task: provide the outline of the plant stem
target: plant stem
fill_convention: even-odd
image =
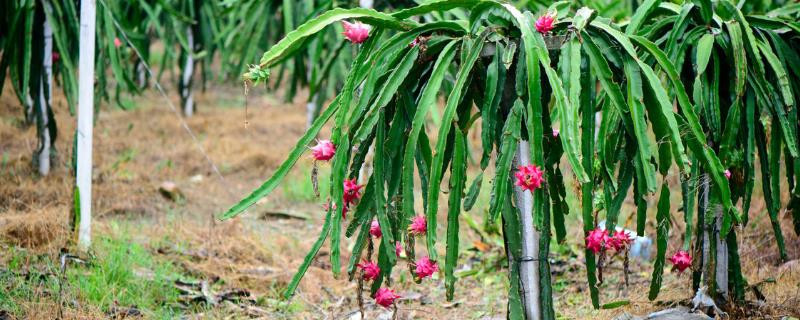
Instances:
[[[717,203],[713,206],[715,223],[714,236],[714,241],[716,241],[716,261],[715,265],[716,269],[715,275],[717,292],[718,296],[726,300],[727,300],[729,288],[728,277],[728,246],[726,241],[719,235],[722,228],[722,223],[724,211],[721,205]]]
[[[717,194],[712,194],[713,191],[710,185],[710,178],[706,175],[702,177],[701,188],[701,198],[702,206],[698,210],[703,210],[706,216],[710,214],[712,216],[705,219],[703,230],[702,248],[703,256],[702,260],[703,280],[704,284],[708,288],[708,292],[718,304],[727,300],[729,288],[728,281],[728,246],[726,241],[720,237],[720,233],[724,212],[723,208],[719,202]]]
[[[515,185],[514,190],[516,203],[520,217],[521,226],[522,248],[522,255],[518,259],[520,267],[520,277],[523,305],[527,319],[536,320],[541,318],[539,270],[537,260],[539,248],[540,233],[534,228],[532,211],[533,207],[533,196],[531,192],[527,192]],[[514,159],[515,167],[529,165],[530,161],[529,157],[530,153],[529,145],[528,141],[521,140],[518,144],[517,152]]]

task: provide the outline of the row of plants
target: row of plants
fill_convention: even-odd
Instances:
[[[340,7],[374,6],[377,10],[395,10],[416,5],[412,0],[394,1],[273,0],[269,1],[241,0],[220,1],[175,0],[163,1],[140,0],[132,1],[104,0],[98,2],[96,37],[96,71],[95,110],[105,101],[126,109],[131,107],[123,98],[127,94],[138,94],[147,88],[152,80],[160,82],[165,73],[169,73],[179,95],[184,115],[191,116],[196,108],[193,96],[196,76],[200,77],[199,85],[204,91],[210,81],[230,80],[245,72],[258,53],[264,51],[297,26],[327,10]],[[0,21],[0,48],[3,58],[0,62],[0,90],[4,86],[7,77],[24,111],[26,125],[36,124],[40,145],[34,155],[34,165],[43,176],[49,172],[51,158],[56,158],[54,145],[58,132],[51,103],[52,88],[60,85],[71,114],[75,113],[77,99],[78,21],[77,1],[15,0],[3,2],[0,6],[7,14]],[[343,31],[342,27],[334,26],[310,37],[304,49],[282,65],[270,88],[286,87],[283,93],[286,100],[293,100],[300,89],[308,90],[308,127],[319,114],[322,105],[341,88],[355,53],[335,36]],[[616,18],[624,17],[636,1],[626,4],[605,0],[583,1]],[[541,8],[545,1],[517,1],[518,6]],[[442,18],[433,16],[421,16],[423,20]],[[148,70],[145,66],[159,66],[158,70]],[[163,50],[152,51],[157,43]],[[214,66],[214,61],[221,61],[218,68]]]
[[[162,82],[164,74],[168,74],[181,99],[181,108],[185,116],[191,116],[196,108],[192,92],[195,87],[206,88],[209,82],[235,79],[247,69],[247,62],[255,59],[257,53],[265,50],[302,22],[336,5],[356,5],[348,2],[335,3],[331,0],[275,1],[236,0],[223,2],[187,0],[156,1],[142,0],[132,1],[102,0],[97,2],[95,69],[95,112],[99,111],[102,102],[110,102],[124,109],[131,107],[123,98],[126,94],[137,94],[148,88],[153,81]],[[56,157],[54,146],[58,133],[51,100],[54,87],[61,87],[70,113],[74,115],[77,102],[77,69],[79,38],[79,1],[16,0],[3,2],[0,6],[8,14],[0,19],[0,90],[8,81],[24,110],[25,125],[36,124],[40,145],[34,155],[34,166],[42,176],[49,173],[51,159]],[[312,37],[313,45],[284,65],[271,90],[286,84],[285,99],[293,99],[300,88],[308,88],[314,100],[324,101],[341,84],[347,64],[352,60],[352,53],[342,53],[346,48],[334,37],[340,28],[328,30]],[[378,1],[378,5],[386,9],[385,1]],[[321,59],[328,63],[317,64]]]
[[[329,237],[331,270],[336,277],[342,272],[342,236],[354,239],[351,257],[343,266],[350,280],[368,287],[377,304],[391,308],[398,296],[390,287],[393,269],[403,261],[417,282],[442,269],[448,299],[454,298],[461,215],[471,210],[484,183],[491,183],[490,207],[484,218],[488,225],[500,221],[508,264],[510,318],[555,319],[549,252],[551,242],[566,243],[566,214],[579,215],[583,224],[587,284],[594,308],[600,307],[598,283],[603,263],[612,250],[625,254],[632,235],[616,230],[622,205],[632,188],[636,234],[645,235],[647,223],[655,224],[656,252],[648,297],[657,299],[667,259],[678,271],[691,270],[693,292],[703,289],[724,311],[744,302],[748,281],[742,274],[737,234],[749,222],[756,178],[760,180],[781,259],[787,258],[779,217],[780,208],[791,209],[795,232],[800,234],[800,189],[794,186],[800,165],[797,160],[797,97],[800,91],[798,4],[766,1],[754,3],[701,0],[678,3],[649,0],[638,3],[629,19],[613,20],[586,6],[573,11],[565,1],[531,12],[500,0],[441,0],[387,13],[366,9],[332,9],[297,27],[271,48],[243,76],[247,83],[268,82],[271,68],[307,50],[311,36],[342,24],[357,52],[341,88],[270,179],[222,215],[226,219],[237,216],[274,189],[309,148],[316,161],[331,165],[331,198],[322,200],[327,207],[321,233],[285,292],[291,297],[310,264]],[[686,225],[683,244],[668,246],[672,214],[679,210]],[[356,182],[371,149],[373,170],[362,186]],[[427,119],[442,95],[445,102],[439,122],[432,125]],[[323,126],[332,124],[331,136],[312,145]],[[678,207],[669,201],[673,189],[680,189],[682,202]],[[654,221],[647,215],[648,199],[658,202]],[[580,208],[569,208],[566,197],[581,198]],[[565,183],[564,174],[573,174],[577,192]],[[446,216],[445,234],[439,234],[439,215]],[[440,212],[440,196],[447,191],[446,212]],[[792,194],[789,203],[781,203],[781,192]],[[488,167],[494,164],[494,177],[483,177]],[[472,153],[481,153],[477,164],[469,160]],[[467,137],[481,137],[477,144]]]

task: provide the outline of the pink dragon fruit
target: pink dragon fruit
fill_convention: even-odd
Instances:
[[[312,154],[315,160],[322,161],[327,161],[333,158],[335,154],[336,148],[334,144],[329,140],[319,140],[316,146],[311,148]]]
[[[673,265],[673,270],[677,270],[679,273],[691,267],[692,263],[692,257],[688,252],[683,250],[678,250],[673,256],[668,259]]]
[[[532,192],[536,189],[541,187],[541,183],[543,182],[543,173],[538,166],[532,165],[518,167],[518,170],[515,174],[516,180],[516,185],[521,187],[524,190],[529,190]]]
[[[428,256],[424,256],[416,261],[415,268],[415,276],[421,279],[428,277],[431,277],[434,273],[438,271],[438,267],[437,263],[430,260]]]
[[[600,252],[601,250],[605,249],[606,243],[609,238],[605,230],[599,228],[590,231],[586,239],[586,248],[596,254]]]
[[[624,231],[615,231],[612,237],[608,237],[606,241],[607,246],[617,251],[624,251],[631,244],[633,240],[628,232]]]
[[[370,27],[367,25],[357,21],[352,23],[346,21],[342,21],[344,29],[343,35],[352,43],[357,44],[363,43],[369,36]]]
[[[427,231],[427,225],[426,218],[423,216],[415,216],[412,221],[408,229],[411,234],[417,236],[425,235]]]
[[[538,18],[536,22],[535,21],[535,26],[536,30],[540,33],[545,34],[549,32],[554,28],[554,24],[557,14],[556,12],[548,12],[548,13]]]
[[[377,220],[373,220],[370,227],[369,232],[372,236],[376,238],[380,238],[382,235],[382,234],[379,223]]]
[[[379,267],[376,263],[369,261],[365,261],[363,262],[358,264],[357,266],[362,269],[363,273],[363,279],[366,280],[375,280],[378,276],[380,272],[380,268]]]
[[[375,295],[375,302],[379,305],[388,308],[393,305],[396,299],[401,297],[399,295],[395,294],[394,290],[387,288],[379,288]]]

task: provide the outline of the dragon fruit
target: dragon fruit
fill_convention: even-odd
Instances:
[[[536,189],[540,188],[543,181],[543,171],[537,166],[533,165],[519,166],[518,170],[515,174],[516,180],[516,185],[520,187],[524,190],[529,190],[532,192]]]

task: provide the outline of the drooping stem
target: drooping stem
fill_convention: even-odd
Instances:
[[[532,213],[533,207],[533,195],[515,184],[514,193],[517,207],[520,218],[521,226],[522,254],[519,258],[520,278],[523,305],[527,319],[536,320],[541,319],[540,288],[540,277],[537,259],[539,251],[539,247],[540,233],[534,227],[533,217]],[[529,143],[523,140],[518,143],[517,152],[515,156],[515,167],[529,165],[530,163],[529,155],[530,155]]]
[[[524,317],[523,302],[521,296],[521,285],[518,260],[517,258],[521,255],[521,248],[520,225],[518,217],[514,212],[510,195],[503,195],[503,200],[505,204],[502,211],[502,223],[504,243],[509,269],[509,277],[508,308],[507,319],[520,319]],[[506,183],[511,187],[511,182],[509,179]]]
[[[372,159],[374,156],[374,146],[370,146],[365,160],[362,166],[359,171],[359,175],[358,179],[359,183],[363,183],[367,178],[372,175],[373,168],[372,163]],[[309,117],[313,121],[319,114],[320,110],[319,105],[323,102],[319,101],[322,94],[320,94],[321,88],[317,88],[317,92],[313,98],[315,103],[314,104],[314,110],[307,110],[310,112]],[[373,8],[373,0],[359,0],[359,6],[363,8]],[[363,83],[358,91],[359,91],[359,94],[363,94]]]

